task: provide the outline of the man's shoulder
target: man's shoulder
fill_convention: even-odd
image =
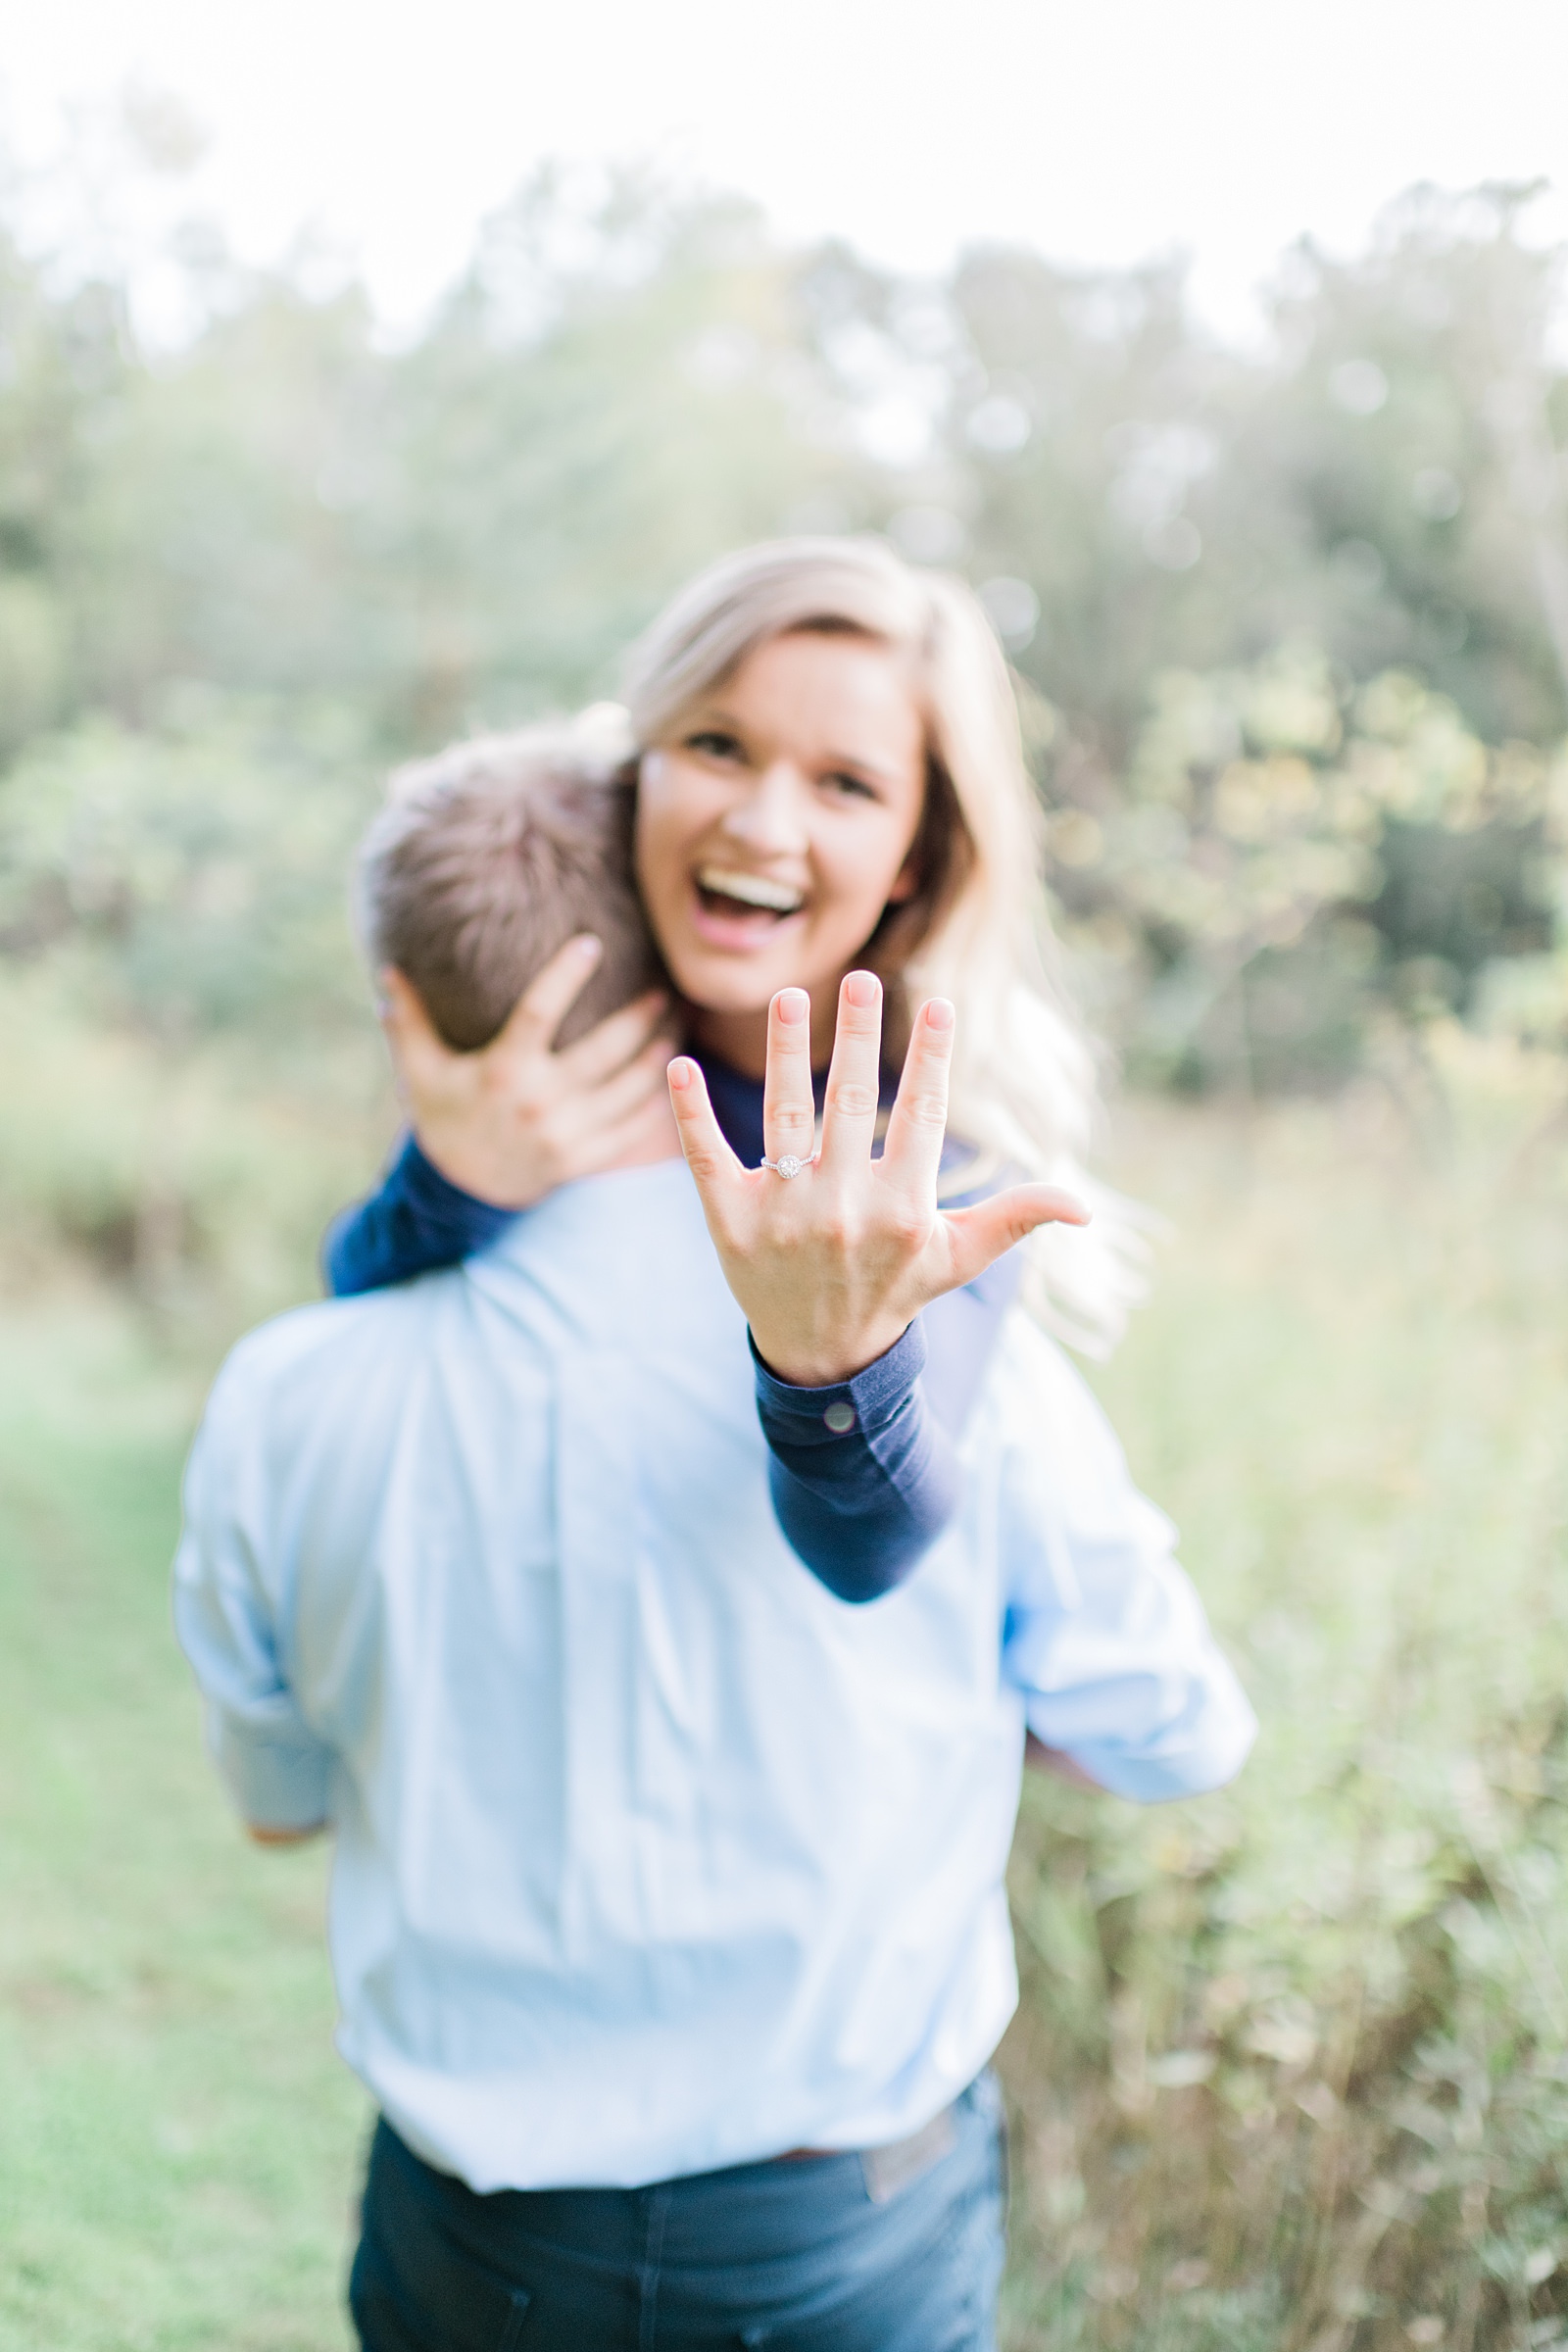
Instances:
[[[397,1351],[400,1338],[429,1318],[439,1287],[450,1287],[450,1279],[436,1276],[347,1298],[329,1298],[287,1309],[249,1332],[234,1345],[220,1367],[212,1392],[208,1415],[226,1407],[255,1411],[270,1394],[296,1395],[318,1375],[337,1383],[350,1373],[357,1360],[381,1359]]]

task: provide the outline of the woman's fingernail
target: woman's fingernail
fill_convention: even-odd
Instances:
[[[594,963],[598,961],[603,952],[602,942],[597,936],[589,934],[579,937],[575,943],[577,954],[584,963]]]
[[[667,1076],[670,1085],[677,1090],[684,1090],[691,1084],[693,1073],[693,1063],[682,1056],[671,1060],[667,1066]]]
[[[789,988],[780,992],[776,1001],[779,1018],[782,1023],[794,1025],[804,1021],[808,1017],[809,1000],[806,991],[798,988]]]
[[[845,996],[848,1003],[858,1008],[867,1008],[875,1004],[880,994],[880,984],[875,975],[865,971],[856,971],[848,975],[845,984]]]
[[[952,1003],[939,997],[928,1001],[925,1008],[926,1024],[932,1031],[945,1032],[951,1030],[955,1023],[955,1011]]]

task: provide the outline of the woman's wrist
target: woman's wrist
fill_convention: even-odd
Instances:
[[[820,1381],[793,1380],[766,1357],[749,1327],[748,1338],[755,1366],[778,1401],[815,1410],[824,1399],[852,1397],[861,1408],[903,1398],[926,1365],[926,1346],[918,1317],[906,1325],[886,1348],[854,1371]]]
[[[810,1391],[839,1387],[857,1379],[892,1352],[911,1328],[912,1317],[888,1318],[856,1336],[853,1341],[806,1346],[782,1333],[772,1340],[764,1327],[760,1333],[755,1321],[749,1326],[753,1349],[762,1367],[784,1386]]]

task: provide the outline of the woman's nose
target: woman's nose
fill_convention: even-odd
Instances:
[[[728,838],[756,853],[776,856],[800,854],[808,847],[805,781],[791,763],[779,760],[759,774],[750,790],[736,796],[725,812],[722,828]]]

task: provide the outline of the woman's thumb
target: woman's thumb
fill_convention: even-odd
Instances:
[[[1035,1184],[1018,1186],[969,1207],[948,1213],[947,1219],[956,1271],[956,1288],[977,1278],[1000,1256],[1042,1225],[1054,1222],[1082,1227],[1090,1223],[1091,1211],[1072,1195],[1053,1187]]]

